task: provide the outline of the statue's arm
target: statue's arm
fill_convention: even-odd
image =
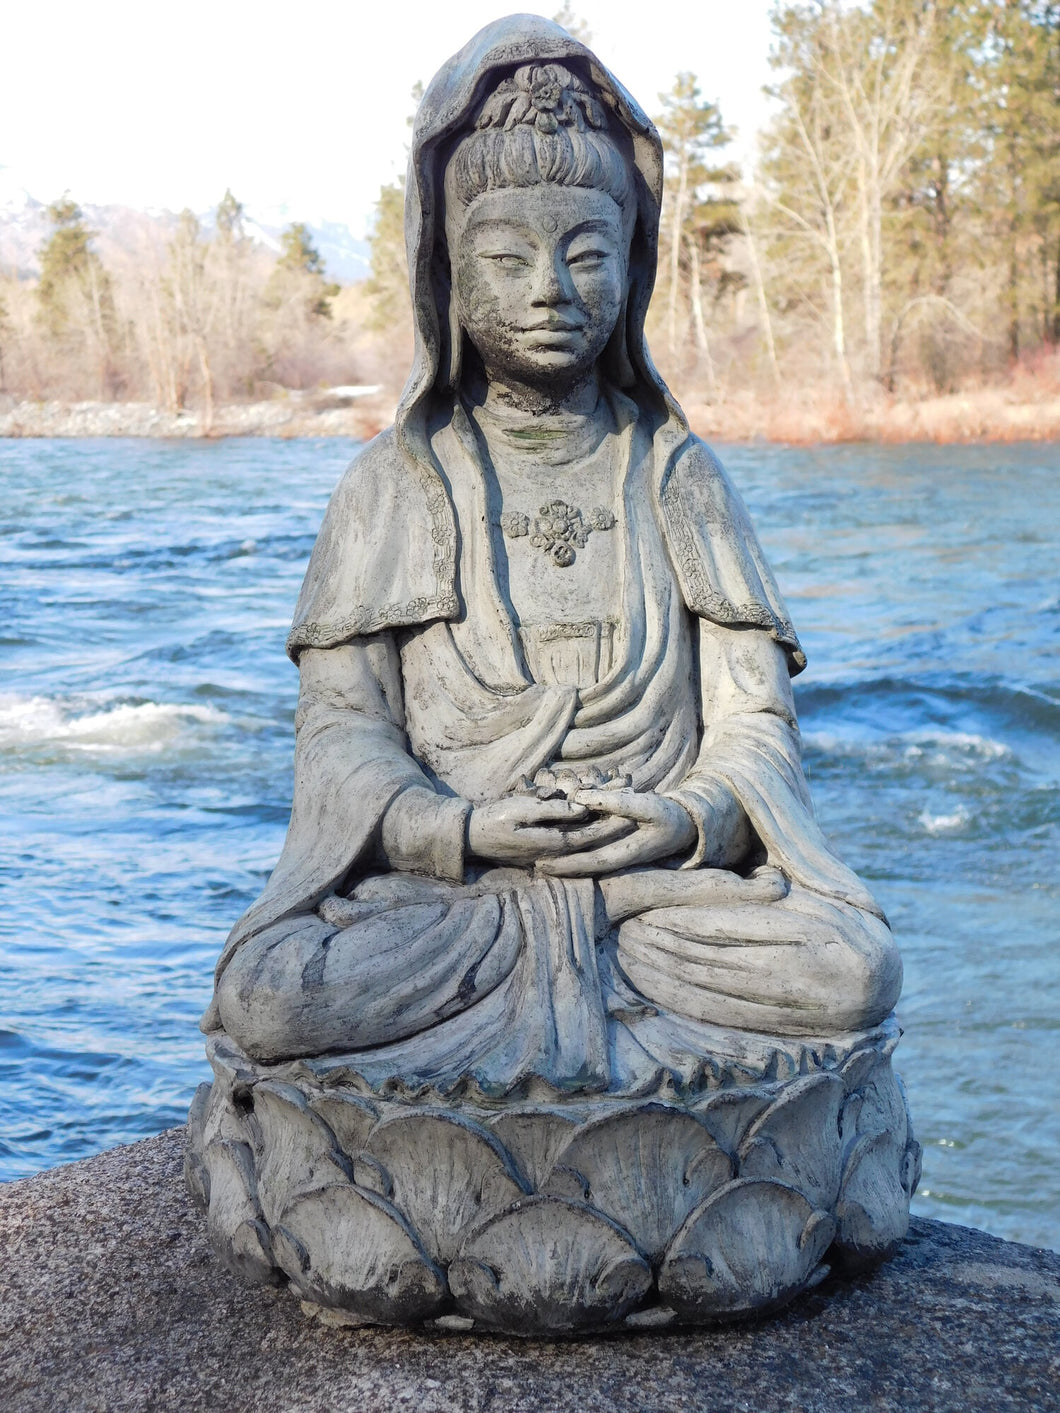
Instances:
[[[803,790],[794,704],[785,651],[767,632],[755,629],[731,629],[700,619],[698,649],[701,691],[702,737],[698,755],[683,783],[666,793],[683,805],[696,826],[699,841],[684,867],[732,868],[745,857],[755,839],[740,786],[751,772],[768,800],[771,777],[779,783],[778,770],[789,788],[796,778]]]
[[[330,649],[304,649],[299,658],[301,681],[297,726],[295,794],[328,794],[333,818],[322,821],[324,828],[338,830],[352,838],[364,838],[369,824],[370,841],[385,867],[459,881],[463,879],[466,826],[470,806],[466,801],[440,794],[412,754],[406,737],[400,658],[392,633],[379,633]]]

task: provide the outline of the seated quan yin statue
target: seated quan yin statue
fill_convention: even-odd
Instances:
[[[654,277],[662,180],[661,143],[647,118],[592,54],[553,23],[522,15],[490,25],[444,67],[427,90],[414,126],[405,222],[418,346],[394,426],[364,448],[336,489],[315,546],[286,645],[300,672],[293,811],[284,850],[265,890],[229,935],[204,1023],[215,1081],[198,1092],[189,1123],[188,1178],[222,1258],[246,1279],[287,1281],[306,1303],[361,1321],[539,1332],[721,1320],[781,1306],[832,1267],[860,1268],[884,1257],[904,1234],[919,1156],[891,1060],[902,965],[879,905],[821,836],[804,779],[790,679],[806,661],[743,507],[713,453],[695,436],[649,358],[643,324]]]

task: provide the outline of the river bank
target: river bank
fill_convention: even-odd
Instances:
[[[732,443],[776,442],[791,445],[855,442],[902,443],[913,442],[962,443],[1060,440],[1060,394],[1048,388],[1025,389],[1018,386],[985,388],[914,400],[882,395],[848,403],[825,392],[789,391],[774,397],[742,391],[711,402],[686,395],[685,406],[693,429],[706,439]],[[347,401],[322,394],[291,394],[283,399],[218,405],[210,418],[194,408],[171,412],[146,403],[29,401],[0,396],[0,438],[66,438],[119,437],[200,439],[238,436],[371,438],[394,419],[394,398],[383,395]]]
[[[199,439],[250,436],[289,438],[306,437],[345,437],[366,441],[393,420],[394,406],[372,398],[351,403],[336,399],[298,396],[275,400],[217,405],[209,419],[201,410],[189,409],[173,412],[140,402],[87,402],[73,403],[0,400],[0,438],[89,438],[110,437]]]
[[[421,1413],[603,1413],[650,1413],[679,1408],[756,1409],[758,1413],[845,1413],[913,1409],[926,1413],[1032,1413],[1054,1407],[1060,1372],[1060,1255],[943,1222],[916,1219],[895,1258],[871,1275],[844,1282],[832,1278],[777,1317],[761,1324],[558,1342],[329,1327],[305,1316],[288,1291],[242,1286],[218,1265],[206,1241],[205,1224],[184,1191],[181,1172],[183,1129],[176,1129],[0,1188],[0,1384],[9,1413],[50,1413],[58,1407],[109,1413],[185,1408],[243,1413],[377,1413],[409,1408]]]

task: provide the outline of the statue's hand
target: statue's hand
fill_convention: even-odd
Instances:
[[[563,799],[540,800],[532,796],[512,796],[472,807],[468,820],[467,839],[470,852],[479,858],[502,864],[531,865],[541,861],[574,854],[577,850],[595,846],[628,831],[630,826],[626,820],[598,819],[589,823],[590,807]]]
[[[684,808],[675,801],[651,792],[640,793],[630,790],[585,790],[575,793],[574,803],[605,815],[615,816],[633,823],[633,831],[620,839],[593,850],[557,857],[541,858],[541,871],[564,876],[599,875],[654,862],[693,848],[697,838],[696,826]]]

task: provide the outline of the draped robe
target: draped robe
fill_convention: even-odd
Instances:
[[[833,1038],[881,1022],[898,994],[899,966],[883,917],[860,881],[832,855],[814,820],[802,771],[789,674],[804,663],[800,648],[738,498],[711,452],[680,427],[649,428],[628,399],[612,394],[624,480],[622,613],[606,671],[581,688],[532,670],[498,580],[481,455],[459,402],[430,431],[435,478],[417,475],[384,434],[355,461],[332,501],[309,568],[288,645],[302,669],[292,818],[283,854],[261,898],[235,927],[219,963],[217,994],[203,1028],[223,1026],[260,1060],[340,1053],[370,1083],[451,1085],[466,1077],[497,1095],[537,1077],[565,1091],[641,1091],[667,1073],[686,1080],[719,1044],[738,1052],[755,1032]],[[477,867],[465,854],[466,820],[473,804],[503,797],[546,765],[614,770],[680,802],[697,826],[698,843],[688,856],[637,874],[645,905],[612,926],[593,878],[552,878],[526,869]],[[759,859],[781,871],[789,887],[781,899],[714,902],[697,887],[725,852],[718,825],[744,812]]]

